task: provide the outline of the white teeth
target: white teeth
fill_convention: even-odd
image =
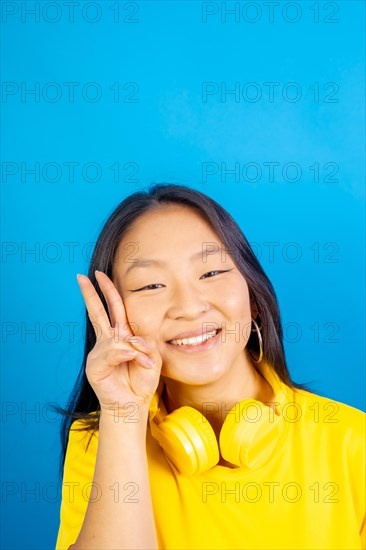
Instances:
[[[218,330],[214,330],[214,331],[206,333],[203,335],[195,337],[184,339],[178,340],[174,340],[170,341],[171,344],[176,345],[198,345],[204,342],[213,337],[217,334]]]

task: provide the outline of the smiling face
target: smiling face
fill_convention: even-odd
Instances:
[[[198,211],[187,206],[175,205],[164,205],[141,215],[131,226],[119,244],[113,268],[113,281],[123,300],[130,325],[134,334],[153,337],[163,360],[161,376],[187,384],[206,384],[216,381],[236,366],[239,370],[248,360],[245,348],[250,335],[251,315],[249,292],[247,283],[213,229]],[[197,331],[202,332],[211,331],[216,328],[221,329],[217,336],[200,349],[196,348],[183,349],[168,342],[185,332]],[[143,263],[144,259],[155,260],[162,263]]]

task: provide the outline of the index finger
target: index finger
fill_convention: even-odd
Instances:
[[[95,273],[96,278],[106,300],[111,321],[113,328],[117,327],[118,338],[122,337],[124,341],[125,339],[133,335],[128,323],[125,307],[121,296],[113,282],[104,272],[96,270]]]
[[[88,313],[91,322],[98,339],[98,336],[96,326],[100,328],[102,333],[102,336],[109,337],[111,333],[111,327],[109,319],[103,304],[95,289],[95,287],[87,276],[81,274],[77,274],[77,279]]]

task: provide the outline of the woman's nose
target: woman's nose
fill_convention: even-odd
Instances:
[[[172,297],[170,312],[172,316],[177,317],[195,318],[209,310],[208,300],[201,294],[190,289],[186,290],[175,291]]]

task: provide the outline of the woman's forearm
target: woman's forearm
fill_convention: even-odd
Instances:
[[[139,422],[131,422],[129,417],[114,417],[113,412],[105,414],[102,410],[99,427],[99,439],[92,490],[83,524],[77,542],[72,546],[73,550],[87,550],[91,549],[106,550],[154,550],[158,548],[150,489],[146,451],[146,431],[148,412],[144,411],[134,417]]]

